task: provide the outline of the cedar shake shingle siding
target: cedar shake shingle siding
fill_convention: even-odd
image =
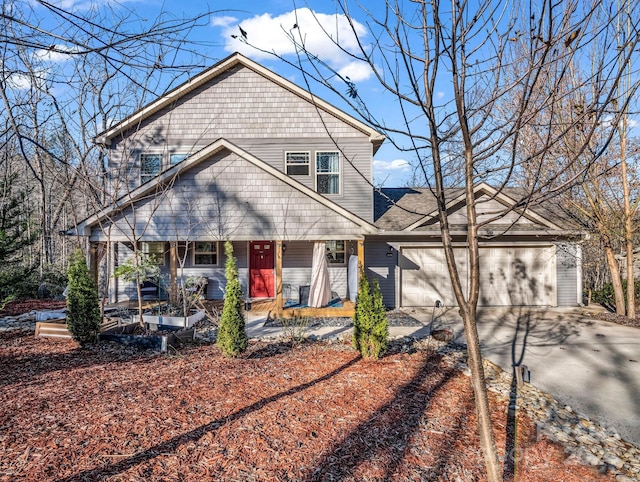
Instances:
[[[373,214],[372,204],[373,196],[371,187],[373,146],[368,135],[332,115],[247,67],[237,65],[183,96],[173,103],[146,118],[139,124],[113,139],[109,156],[111,172],[117,175],[129,170],[129,190],[139,185],[139,153],[163,153],[163,168],[168,167],[169,154],[194,153],[219,138],[225,138],[276,168],[284,172],[284,156],[286,151],[310,151],[311,173],[307,176],[294,176],[297,180],[315,190],[314,161],[315,151],[341,151],[341,194],[328,196],[355,214],[371,222]]]

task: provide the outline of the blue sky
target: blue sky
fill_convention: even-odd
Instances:
[[[392,102],[386,105],[377,82],[370,77],[372,73],[366,65],[352,62],[350,58],[336,48],[317,24],[322,24],[328,31],[337,32],[341,44],[348,49],[355,49],[355,40],[345,19],[332,1],[254,0],[217,1],[205,2],[185,0],[139,0],[114,2],[110,0],[100,0],[118,8],[132,10],[141,18],[153,20],[162,12],[178,17],[192,17],[207,11],[213,12],[206,25],[193,31],[190,40],[198,43],[200,52],[206,57],[209,65],[235,51],[239,51],[299,85],[304,86],[302,75],[271,55],[262,53],[240,41],[239,25],[247,32],[250,43],[267,50],[274,50],[289,60],[296,60],[293,46],[286,36],[286,32],[297,23],[309,49],[316,53],[343,77],[349,77],[356,85],[360,96],[365,99],[375,99],[375,106],[379,113],[384,111],[386,123],[393,122],[394,106]],[[406,154],[401,153],[387,141],[374,157],[374,184],[390,187],[404,186],[408,183],[413,171]],[[90,3],[84,0],[60,0],[53,3],[64,8],[82,10]],[[348,112],[355,115],[351,110],[327,90],[315,90],[316,94]],[[362,41],[369,42],[370,38],[364,25],[356,23],[356,29]],[[367,20],[355,18],[363,22]]]

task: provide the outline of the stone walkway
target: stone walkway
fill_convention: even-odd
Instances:
[[[36,316],[36,311],[31,312],[27,313],[16,316],[12,316],[0,317],[0,331],[3,331],[18,328],[24,328],[31,329],[35,330]]]

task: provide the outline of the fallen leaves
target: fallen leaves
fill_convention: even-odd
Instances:
[[[225,359],[215,346],[184,347],[177,356],[154,354],[106,343],[82,350],[74,342],[35,338],[32,333],[16,330],[0,334],[0,470],[0,481],[145,480],[483,480],[484,474],[469,380],[434,352],[392,353],[379,362],[362,361],[355,352],[344,345],[312,343],[292,347],[282,344],[252,343],[245,359]],[[587,467],[565,466],[562,449],[545,441],[536,441],[532,422],[520,416],[517,445],[523,455],[517,466],[518,480],[610,480]],[[492,403],[498,445],[503,453],[506,441],[506,405]]]

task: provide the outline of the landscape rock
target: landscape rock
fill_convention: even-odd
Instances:
[[[571,406],[563,404],[549,395],[539,390],[534,385],[526,384],[517,393],[517,410],[524,410],[534,421],[539,437],[546,437],[563,445],[568,456],[573,456],[587,465],[599,466],[606,471],[608,466],[622,481],[631,480],[640,480],[640,449],[626,441],[613,429],[604,427],[584,416],[575,412]],[[511,403],[513,396],[511,389],[512,375],[485,359],[485,373],[488,389],[496,394],[507,403]],[[458,359],[463,373],[470,374],[463,357]],[[452,347],[441,346],[441,353],[451,353]]]
[[[606,454],[604,458],[604,462],[617,468],[617,469],[621,469],[622,468],[624,464],[623,460],[615,455],[611,454]]]

